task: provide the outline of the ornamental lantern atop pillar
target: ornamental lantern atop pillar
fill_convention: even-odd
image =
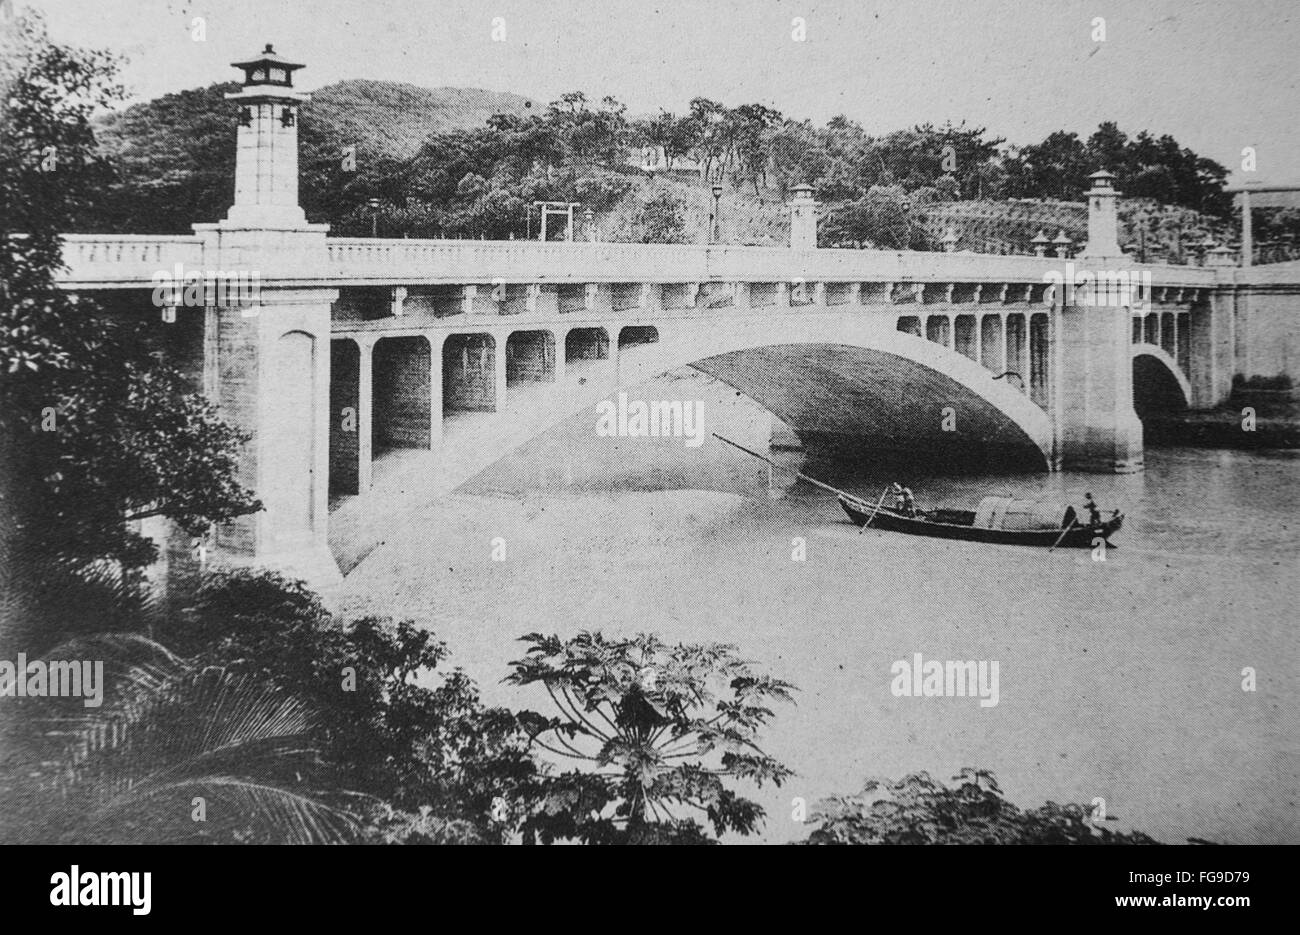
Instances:
[[[1035,236],[1030,242],[1035,256],[1042,257],[1046,256],[1046,251],[1052,242],[1051,238],[1046,235],[1044,231],[1040,228]]]
[[[233,67],[239,68],[245,71],[245,79],[244,84],[246,88],[256,85],[270,85],[287,88],[292,88],[292,73],[305,66],[286,61],[274,51],[272,44],[267,43],[261,55],[256,58],[245,62],[232,63]]]
[[[1057,258],[1067,258],[1069,255],[1069,250],[1073,243],[1070,237],[1066,235],[1063,229],[1060,229],[1056,238],[1051,241],[1055,248]]]
[[[310,98],[293,88],[293,75],[302,65],[284,60],[268,42],[261,54],[247,61],[231,63],[244,72],[243,88],[225,96],[238,105],[237,122],[235,201],[227,216],[226,225],[260,229],[297,229],[306,225],[305,215],[298,203],[298,155],[297,120],[300,106]]]
[[[1114,187],[1115,175],[1103,169],[1091,174],[1092,187],[1088,194],[1088,238],[1082,254],[1091,257],[1119,257],[1123,255],[1118,243],[1118,228],[1117,201],[1119,194]]]

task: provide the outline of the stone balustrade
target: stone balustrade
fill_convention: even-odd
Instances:
[[[323,251],[318,243],[263,243],[256,259],[263,285],[396,285],[490,283],[696,282],[1041,283],[1046,272],[1063,270],[1068,261],[1078,270],[1091,269],[1089,258],[1062,259],[988,254],[762,247],[563,242],[326,238]],[[59,281],[68,288],[141,287],[158,271],[170,274],[178,263],[187,269],[243,267],[255,258],[242,250],[227,249],[214,239],[193,236],[67,235],[64,239],[66,268]],[[1231,268],[1147,265],[1139,267],[1108,260],[1107,264],[1150,271],[1155,286],[1206,288],[1231,280]]]
[[[177,262],[187,268],[202,268],[204,259],[204,244],[200,238],[191,236],[119,235],[78,235],[64,235],[64,261],[66,268],[59,276],[60,283],[84,287],[141,286],[149,283],[155,273],[164,272],[171,276]]]

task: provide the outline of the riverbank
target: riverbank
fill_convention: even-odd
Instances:
[[[1246,450],[1300,448],[1300,401],[1294,397],[1294,391],[1239,391],[1224,405],[1213,410],[1143,415],[1145,443],[1159,445],[1179,445]]]

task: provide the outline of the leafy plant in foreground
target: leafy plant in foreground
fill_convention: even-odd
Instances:
[[[548,780],[544,797],[522,826],[526,836],[546,841],[573,837],[587,843],[712,843],[712,839],[690,813],[703,813],[715,833],[752,834],[763,816],[763,808],[726,787],[727,779],[780,784],[793,773],[757,746],[759,731],[773,718],[772,701],[791,701],[791,684],[754,672],[729,644],[669,645],[649,634],[626,640],[608,640],[598,632],[584,632],[569,640],[534,633],[521,638],[530,648],[505,681],[517,685],[542,684],[561,716],[550,718],[531,713],[520,715],[540,749],[587,767]]]

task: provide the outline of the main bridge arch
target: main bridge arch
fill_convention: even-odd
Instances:
[[[639,344],[620,353],[617,384],[620,389],[636,386],[669,371],[688,365],[717,378],[755,400],[804,437],[833,441],[861,440],[858,446],[882,452],[905,451],[960,463],[988,458],[1034,470],[1049,469],[1053,453],[1053,429],[1050,416],[1024,393],[965,356],[935,342],[853,316],[818,316],[816,320],[795,322],[774,318],[667,324],[655,342]]]

